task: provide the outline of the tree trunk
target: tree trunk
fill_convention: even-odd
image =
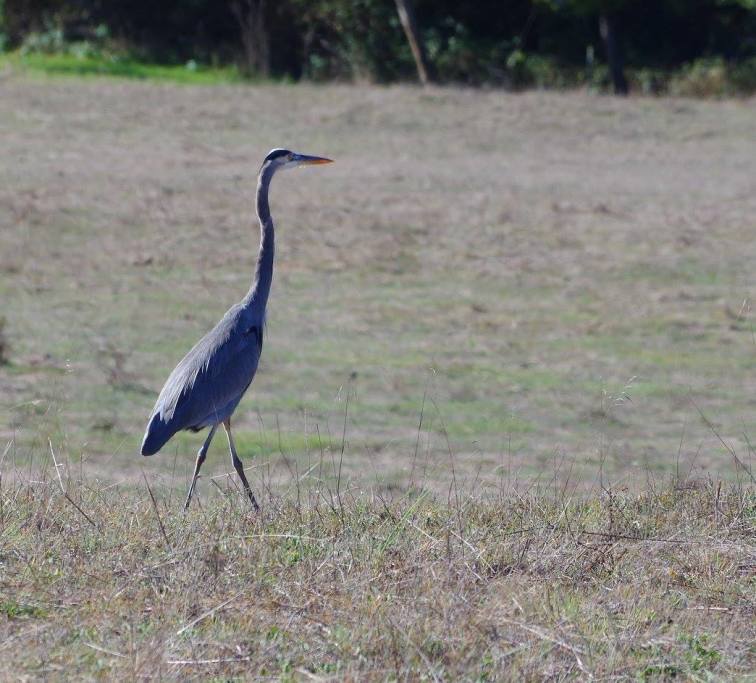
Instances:
[[[267,78],[270,74],[270,48],[266,20],[266,0],[235,0],[230,6],[239,26],[244,54],[244,69],[248,75],[255,75]]]
[[[610,14],[605,12],[600,15],[599,24],[600,32],[605,48],[611,78],[615,94],[624,95],[628,95],[628,84],[625,77],[624,72],[623,54],[615,18]]]
[[[433,79],[432,69],[427,57],[422,40],[421,41],[415,20],[414,10],[412,4],[412,0],[395,0],[399,18],[412,52],[418,75],[419,81],[424,85],[429,84]]]

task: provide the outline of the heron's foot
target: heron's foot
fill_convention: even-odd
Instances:
[[[252,489],[247,489],[248,496],[253,509],[256,513],[260,513],[260,507],[256,500],[255,496],[254,495],[251,490]]]

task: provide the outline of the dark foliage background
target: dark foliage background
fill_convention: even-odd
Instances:
[[[247,75],[316,79],[366,79],[379,82],[413,79],[417,71],[399,19],[395,0],[127,0],[0,0],[0,40],[5,49],[18,49],[36,37],[35,45],[77,41],[107,41],[135,57],[163,63],[182,63],[190,60],[210,64],[238,64]],[[418,36],[426,51],[435,76],[440,82],[487,83],[521,86],[606,79],[607,38],[600,30],[604,19],[623,66],[643,78],[643,70],[671,71],[702,60],[756,72],[756,0],[413,0]],[[653,89],[653,76],[646,75],[646,88]],[[58,40],[38,40],[51,32]]]

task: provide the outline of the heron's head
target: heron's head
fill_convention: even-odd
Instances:
[[[263,162],[262,168],[270,167],[273,170],[281,170],[295,168],[301,166],[308,165],[327,164],[333,161],[327,158],[301,154],[285,149],[276,148],[270,151]]]

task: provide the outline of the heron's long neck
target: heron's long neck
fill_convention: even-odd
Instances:
[[[247,305],[264,314],[272,281],[274,254],[274,227],[269,208],[268,193],[270,182],[273,175],[272,167],[266,167],[261,171],[258,181],[256,197],[256,208],[261,230],[260,248],[257,260],[255,274],[247,298]]]

